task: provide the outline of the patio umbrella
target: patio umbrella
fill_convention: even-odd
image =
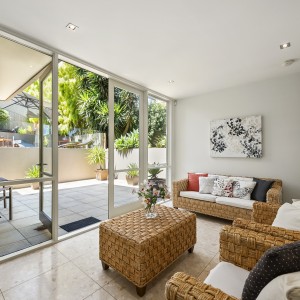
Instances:
[[[13,98],[11,99],[12,103],[2,108],[5,109],[14,105],[18,105],[27,108],[27,117],[36,118],[38,118],[39,113],[40,101],[40,100],[33,96],[25,92],[23,92],[18,94]],[[52,109],[48,107],[43,107],[43,112],[45,116],[48,120],[51,120]]]

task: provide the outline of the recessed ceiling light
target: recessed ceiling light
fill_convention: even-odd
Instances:
[[[289,42],[285,43],[284,43],[280,45],[280,49],[285,49],[291,46],[291,43]]]
[[[170,84],[172,84],[176,81],[172,80],[169,80],[168,83]]]
[[[66,27],[71,30],[74,31],[79,28],[79,27],[71,23],[68,23]]]

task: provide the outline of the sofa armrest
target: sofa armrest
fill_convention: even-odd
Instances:
[[[262,202],[256,201],[253,205],[252,220],[258,223],[267,224],[271,225],[273,222],[276,216],[278,210],[280,206],[279,204],[273,204]]]
[[[258,223],[250,220],[242,219],[239,218],[234,220],[233,225],[233,226],[237,227],[267,234],[277,237],[281,237],[287,240],[296,241],[300,240],[300,231],[290,230],[265,224]]]
[[[275,180],[275,181],[272,185],[272,186],[268,191],[266,197],[266,202],[272,204],[282,204],[282,181],[280,180]]]
[[[251,270],[265,251],[272,247],[276,246],[280,246],[285,244],[292,243],[293,241],[284,239],[283,237],[278,237],[271,235],[237,227],[227,225],[222,228],[220,235],[220,260],[230,262],[247,270]]]
[[[214,300],[212,299],[225,300],[237,300],[237,298],[228,295],[219,289],[215,288],[210,285],[205,284],[202,282],[191,276],[181,272],[179,272],[174,274],[170,280],[166,283],[165,290],[165,299],[170,300],[188,300],[205,299],[209,299]]]
[[[173,184],[172,188],[173,200],[173,204],[176,203],[177,199],[180,194],[181,191],[186,191],[187,189],[188,183],[188,179],[180,179],[182,180],[174,181]]]

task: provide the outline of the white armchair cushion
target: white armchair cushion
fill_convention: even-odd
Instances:
[[[300,299],[300,272],[295,272],[293,273],[285,274],[277,277],[268,283],[262,290],[258,296],[256,300],[293,300]]]
[[[242,268],[238,267],[233,264],[226,262],[219,262],[216,267],[212,269],[207,277],[203,283],[209,284],[216,288],[220,289],[224,292],[239,299],[241,299],[243,288],[246,280],[250,272]]]
[[[274,226],[292,230],[299,230],[300,232],[300,207],[293,204],[293,205],[289,203],[285,203],[280,207],[274,220],[272,224],[272,226]]]

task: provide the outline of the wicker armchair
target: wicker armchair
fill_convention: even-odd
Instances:
[[[170,280],[166,283],[165,290],[165,298],[168,300],[197,300],[195,299],[211,300],[215,299],[220,300],[239,300],[232,296],[228,295],[221,290],[213,287],[202,282],[196,278],[192,276],[186,274],[182,272],[179,272],[174,274]]]
[[[300,231],[290,230],[270,225],[274,220],[277,212],[280,206],[261,202],[254,203],[252,220],[239,219],[235,219],[232,226],[224,226],[221,231],[220,236],[220,259],[227,261],[228,257],[235,260],[237,266],[245,266],[248,270],[253,267],[264,252],[271,247],[278,246],[300,240]]]
[[[226,261],[247,270],[251,270],[265,251],[274,246],[280,246],[300,239],[300,232],[274,227],[267,224],[261,224],[250,220],[236,219],[232,226],[227,225],[223,227],[220,233],[220,261]],[[207,299],[230,300],[237,299],[228,295],[222,291],[204,283],[198,279],[184,273],[177,273],[166,283],[165,294],[167,300],[182,300]],[[272,205],[264,203],[256,203],[254,208],[253,217],[254,220],[267,219],[269,220],[274,219],[279,206],[277,204],[277,209]]]

